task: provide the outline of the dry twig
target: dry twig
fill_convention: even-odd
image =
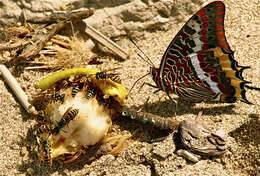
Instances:
[[[22,47],[28,44],[30,41],[21,41],[15,42],[15,43],[11,41],[12,42],[2,43],[0,45],[0,51],[5,50],[11,50]]]
[[[53,67],[51,66],[33,66],[31,67],[26,67],[25,70],[37,70],[41,69],[42,71],[42,69],[47,70],[53,69]]]
[[[47,23],[56,23],[61,21],[65,21],[79,19],[84,19],[94,14],[93,10],[87,9],[89,10],[85,10],[66,12],[63,11],[54,13],[49,16],[43,17],[39,17],[27,18],[26,20],[27,22],[39,24],[40,23],[46,24]]]
[[[24,108],[29,114],[36,115],[37,113],[34,107],[28,102],[28,98],[27,96],[16,80],[12,75],[8,69],[7,70],[6,66],[1,63],[1,60],[0,63],[0,71],[1,75],[4,79],[5,81],[12,90]]]
[[[116,54],[122,58],[125,59],[129,58],[128,57],[128,53],[127,53],[119,46],[114,42],[108,38],[91,26],[85,23],[86,25],[86,27],[85,32],[93,38],[102,44],[110,49]]]

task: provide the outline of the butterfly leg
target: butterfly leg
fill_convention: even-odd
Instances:
[[[149,83],[145,82],[140,86],[140,87],[138,91],[138,92],[142,89],[144,85],[147,85],[154,88],[158,88],[158,87]]]
[[[140,111],[145,107],[146,107],[151,96],[152,95],[153,95],[160,91],[160,89],[158,89],[156,90],[149,95],[145,102],[143,107],[138,110],[138,113]]]
[[[159,89],[156,90],[150,94],[146,100],[145,104],[144,105],[146,106],[151,96],[155,94],[161,90]]]
[[[175,104],[175,109],[176,107],[175,112],[175,117],[176,115],[176,114],[178,106],[178,101],[174,100],[170,95],[168,92],[167,95],[171,101]]]
[[[140,86],[140,87],[138,91],[138,92],[142,89],[144,85],[147,85],[154,88],[157,88],[157,90],[156,90],[149,95],[144,104],[144,108],[146,106],[151,96],[152,95],[153,95],[160,91],[160,89],[158,89],[158,87],[149,83],[145,82]]]

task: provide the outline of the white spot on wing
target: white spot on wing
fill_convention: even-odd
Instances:
[[[199,31],[200,33],[201,29],[200,23],[199,25],[196,21],[192,20],[187,23],[188,26],[196,31],[196,33],[191,36],[190,39],[192,39],[195,43],[196,46],[193,48],[192,49],[196,52],[203,49],[201,48],[203,47],[201,47],[203,43],[204,42],[200,41],[201,34],[200,36]]]
[[[209,77],[204,74],[209,74],[205,72],[201,69],[198,58],[196,53],[194,53],[187,56],[190,57],[192,64],[197,74],[200,79],[205,81],[211,86],[209,87],[215,91],[215,93],[219,93],[220,91],[216,83],[211,80],[210,77]]]
[[[192,20],[188,22],[187,25],[193,29],[196,30],[197,33],[202,30],[201,29],[200,23],[199,25],[196,21]]]
[[[194,41],[196,46],[193,48],[192,49],[196,52],[202,50],[202,46],[203,42],[199,40],[201,39],[198,38],[193,38],[193,42]]]

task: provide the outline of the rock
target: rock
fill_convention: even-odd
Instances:
[[[3,0],[0,5],[0,26],[11,25],[16,25],[19,21],[20,16],[23,9],[27,18],[37,17],[41,17],[49,15],[53,12],[64,10],[74,10],[80,8],[89,8],[91,7],[95,9],[95,14],[91,17],[83,21],[89,24],[101,31],[104,34],[109,37],[116,37],[121,36],[128,35],[130,30],[132,35],[135,34],[134,31],[142,31],[148,29],[161,29],[165,30],[164,24],[168,23],[172,13],[173,7],[173,2],[169,0],[161,0],[157,2],[145,1],[137,0],[107,1],[103,1],[97,0],[93,1],[67,0],[63,1],[61,0],[53,1],[49,0],[29,1],[25,1],[25,0],[14,3],[13,1]],[[103,7],[100,9],[98,8]]]
[[[194,153],[201,155],[210,156],[216,156],[223,155],[226,151],[227,147],[226,142],[226,135],[225,131],[220,129],[221,130],[216,131],[215,133],[210,131],[206,126],[198,121],[190,119],[181,122],[179,126],[179,133],[181,141],[183,146]]]
[[[159,29],[163,26],[160,24],[164,24],[169,21],[168,16],[170,15],[172,6],[167,6],[167,9],[165,4],[160,2],[148,4],[144,3],[139,0],[134,1],[129,3],[123,6],[119,6],[112,8],[106,8],[97,10],[93,16],[83,21],[101,30],[103,34],[104,34],[110,37],[116,37],[128,34],[130,30],[132,34],[135,31],[142,31],[149,28],[155,28]],[[163,14],[168,14],[161,16],[163,10]],[[166,1],[169,2],[171,1]]]
[[[18,4],[13,1],[5,0],[1,0],[0,5],[0,26],[5,26],[5,25],[9,26],[13,25],[17,23],[17,20],[20,15],[22,11]]]

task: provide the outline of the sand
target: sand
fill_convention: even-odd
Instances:
[[[173,153],[175,146],[169,146],[170,136],[166,142],[158,142],[154,144],[149,142],[150,137],[156,133],[156,129],[151,128],[131,121],[117,120],[114,128],[132,133],[134,137],[132,138],[128,148],[126,149],[117,157],[110,155],[105,155],[97,159],[90,163],[81,163],[69,165],[65,165],[55,162],[53,168],[49,168],[39,164],[34,148],[33,138],[30,134],[36,122],[28,116],[2,79],[0,79],[0,132],[0,175],[114,175],[197,175],[201,176],[208,175],[257,175],[260,171],[260,107],[256,105],[250,105],[240,102],[232,104],[214,104],[202,103],[192,104],[179,101],[179,108],[175,117],[175,108],[171,102],[163,92],[157,94],[152,96],[147,106],[144,110],[151,113],[180,120],[191,118],[195,118],[200,110],[203,110],[202,121],[212,129],[217,129],[221,128],[227,131],[229,136],[228,141],[229,150],[223,157],[212,159],[205,159],[195,164],[190,163]],[[235,57],[240,65],[251,66],[251,69],[245,70],[244,75],[245,79],[253,82],[253,85],[260,87],[260,3],[258,0],[225,0],[226,8],[225,26],[227,39],[233,51],[235,51]],[[181,15],[176,21],[172,21],[172,29],[167,31],[156,31],[150,32],[146,31],[143,36],[136,40],[137,43],[142,49],[151,59],[156,66],[159,66],[161,57],[169,43],[191,14],[180,9]],[[140,77],[149,71],[149,66],[138,58],[136,54],[137,50],[133,47],[127,39],[124,38],[117,42],[132,55],[128,60],[122,62],[115,58],[107,60],[102,60],[103,64],[99,67],[103,69],[122,67],[119,71],[124,85],[128,88]],[[142,107],[146,99],[154,89],[146,86],[141,90],[137,91],[143,82],[147,82],[152,83],[152,79],[148,76],[138,83],[133,90],[131,97],[127,101],[127,106]],[[46,72],[24,71],[21,75],[16,78],[28,95],[32,95],[35,91],[33,84],[48,73]],[[256,104],[260,104],[260,93],[248,90],[247,93],[248,100]],[[161,151],[168,154],[160,156],[155,154],[158,146],[162,146]],[[202,7],[197,5],[195,9]],[[164,148],[168,146],[170,150]]]

